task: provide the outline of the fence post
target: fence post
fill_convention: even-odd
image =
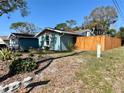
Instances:
[[[97,44],[97,58],[100,58],[101,56],[101,45],[99,44]]]

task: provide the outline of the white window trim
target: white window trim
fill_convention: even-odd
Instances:
[[[47,40],[45,39],[44,46],[46,47],[50,47],[51,39],[52,35],[51,37],[51,34],[47,33],[46,32],[44,36],[45,36],[46,39],[47,34],[49,37],[49,45],[47,45]]]

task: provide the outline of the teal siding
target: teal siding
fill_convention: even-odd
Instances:
[[[39,45],[40,48],[44,49],[45,36],[44,35],[40,35],[42,36],[38,37],[38,41]]]
[[[51,33],[51,37],[50,50],[60,51],[60,35],[56,33]]]
[[[75,39],[74,41],[75,37],[76,36],[69,35],[65,35],[61,37],[61,50],[64,51],[68,50],[68,48],[67,48],[69,44],[73,44],[74,46],[75,42],[74,43]]]
[[[17,41],[19,41],[19,45],[20,49],[24,50],[28,50],[30,48],[38,48],[39,44],[38,46],[38,39],[34,38],[30,39],[31,38],[21,38]]]
[[[60,35],[56,33],[49,33],[50,39],[50,41],[49,50],[53,50],[58,51],[60,50]],[[45,49],[46,36],[47,35],[43,34],[42,35],[38,37],[39,41],[39,45],[41,49]]]
[[[69,43],[74,44],[74,40],[75,36],[71,35],[63,34],[65,35],[53,32],[47,32],[47,35],[48,33],[50,37],[50,41],[49,50],[60,51],[64,51],[69,50],[67,48],[68,44],[71,44]],[[46,36],[44,32],[43,34],[40,34],[42,35],[38,37],[39,41],[39,45],[41,49],[45,49]]]

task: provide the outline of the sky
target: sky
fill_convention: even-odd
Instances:
[[[83,22],[83,18],[88,15],[89,15],[92,10],[97,7],[102,6],[114,6],[112,2],[112,0],[27,0],[28,6],[29,15],[25,17],[21,17],[19,11],[16,11],[10,14],[10,18],[8,19],[7,15],[1,16],[0,19],[0,35],[8,35],[12,32],[16,32],[15,31],[10,29],[10,25],[15,22],[27,22],[32,23],[41,28],[48,27],[55,27],[56,24],[64,22],[71,19],[76,20],[78,25],[81,25]],[[120,17],[118,21],[118,22],[111,27],[118,29],[121,26],[123,26],[124,22],[123,23]],[[121,0],[122,3],[124,3],[124,0]]]

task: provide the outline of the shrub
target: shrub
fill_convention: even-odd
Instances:
[[[27,58],[23,59],[19,58],[18,59],[13,61],[9,67],[10,73],[13,74],[17,74],[21,73],[30,72],[36,69],[38,66],[36,63],[37,62],[33,62],[35,61],[31,58]]]
[[[9,50],[5,48],[1,50],[0,51],[0,59],[5,60],[9,60],[13,58],[13,53]]]

